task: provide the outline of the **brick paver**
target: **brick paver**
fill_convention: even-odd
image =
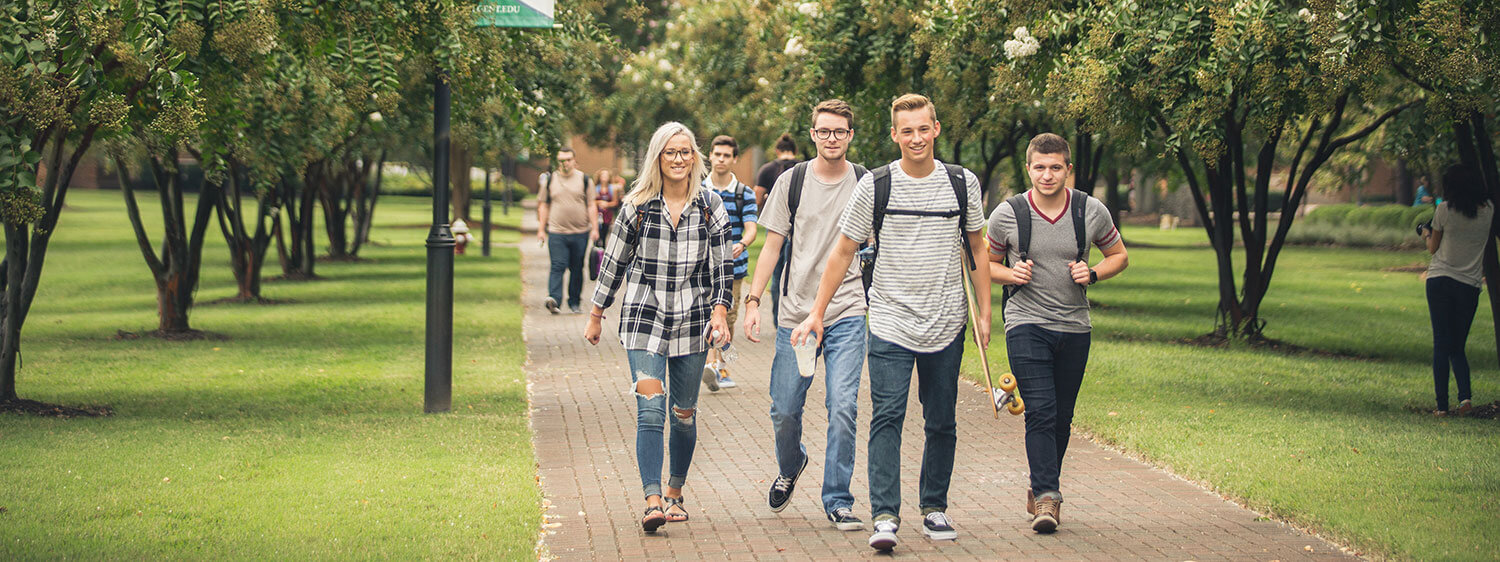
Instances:
[[[644,535],[637,522],[644,507],[634,455],[634,404],[624,352],[615,331],[618,307],[612,310],[599,346],[590,346],[581,338],[585,315],[551,315],[539,305],[545,297],[548,255],[529,238],[522,243],[526,339],[534,445],[546,506],[542,553],[561,559],[798,560],[876,556],[866,544],[868,532],[838,532],[824,519],[819,498],[826,423],[821,380],[808,393],[804,438],[811,460],[788,508],[780,514],[769,511],[765,497],[776,470],[769,419],[768,372],[772,347],[768,340],[754,345],[737,336],[738,361],[730,366],[739,387],[710,394],[705,388],[699,400],[698,445],[684,494],[691,521],[667,524],[656,535]],[[994,421],[984,389],[963,382],[958,405],[958,447],[948,510],[961,534],[957,541],[931,541],[921,534],[916,486],[922,440],[920,408],[913,390],[903,440],[903,524],[894,556],[921,559],[1152,560],[1276,560],[1348,558],[1335,546],[1244,509],[1186,481],[1075,436],[1065,461],[1063,523],[1055,535],[1033,534],[1023,507],[1027,478],[1021,418],[1005,415]],[[867,378],[860,390],[858,450],[852,487],[857,512],[869,528],[866,469],[869,403]]]

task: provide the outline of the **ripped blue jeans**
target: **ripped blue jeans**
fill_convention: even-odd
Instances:
[[[670,464],[668,487],[680,488],[684,485],[695,449],[697,428],[696,404],[699,393],[701,375],[706,359],[707,351],[679,357],[672,357],[641,350],[626,350],[632,377],[632,392],[636,395],[637,411],[636,453],[644,495],[648,497],[662,494],[661,477],[663,461],[664,426],[670,420],[671,435],[669,444]],[[666,392],[641,392],[639,385],[643,378],[666,382],[661,387]],[[672,417],[667,415],[668,401],[673,412]]]

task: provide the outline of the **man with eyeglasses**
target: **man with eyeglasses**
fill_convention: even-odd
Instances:
[[[801,441],[803,409],[815,373],[799,371],[798,354],[823,355],[828,427],[821,498],[825,515],[839,531],[862,530],[862,521],[854,515],[850,487],[855,453],[856,402],[865,354],[865,300],[859,267],[845,264],[833,299],[819,314],[827,328],[815,346],[793,350],[790,340],[791,331],[810,315],[827,258],[839,237],[838,214],[829,211],[843,208],[866,170],[845,160],[853,132],[853,114],[847,103],[837,99],[820,102],[814,109],[810,135],[817,146],[817,158],[797,165],[777,178],[759,221],[768,231],[767,241],[759,257],[751,288],[745,299],[744,331],[751,342],[759,342],[759,299],[775,271],[770,266],[785,258],[786,265],[780,287],[783,293],[776,329],[775,348],[770,378],[771,414],[778,470],[767,499],[772,511],[783,511],[809,458]]]
[[[581,314],[581,295],[584,278],[584,260],[589,247],[598,236],[598,216],[596,198],[592,192],[588,176],[575,168],[575,155],[573,149],[565,147],[558,151],[554,160],[555,171],[542,177],[538,197],[537,214],[538,226],[537,239],[540,244],[549,244],[550,267],[548,293],[544,305],[551,314],[558,314],[563,297],[563,279],[566,271],[568,277],[568,307],[573,314]]]

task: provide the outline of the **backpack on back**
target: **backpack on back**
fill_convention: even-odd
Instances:
[[[544,202],[550,206],[552,202],[554,180],[557,174],[553,171],[547,172],[547,181],[544,182],[547,188],[547,196]],[[592,182],[590,177],[586,174],[583,174],[583,192],[586,199],[589,197],[589,191]]]

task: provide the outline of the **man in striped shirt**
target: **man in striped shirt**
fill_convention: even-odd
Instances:
[[[737,143],[734,138],[726,135],[719,135],[712,140],[710,154],[711,172],[704,180],[704,186],[720,196],[731,227],[730,239],[733,243],[730,252],[734,262],[731,306],[726,320],[731,329],[735,326],[742,283],[748,269],[748,249],[757,237],[758,210],[754,190],[739,181],[730,168],[737,162],[738,152]],[[703,374],[703,380],[711,392],[717,392],[721,388],[733,388],[737,385],[730,377],[721,349],[712,348],[709,352],[707,365]]]
[[[897,98],[891,108],[891,139],[901,148],[901,159],[864,177],[858,184],[839,221],[842,235],[826,264],[812,313],[792,335],[794,345],[812,333],[822,339],[824,312],[861,242],[874,236],[878,255],[869,292],[869,326],[868,359],[872,407],[868,466],[875,531],[868,544],[881,552],[895,548],[900,518],[900,454],[901,434],[913,367],[917,371],[919,397],[923,405],[925,436],[919,502],[924,518],[922,531],[934,540],[952,540],[958,536],[946,511],[956,440],[955,409],[958,373],[963,353],[967,309],[962,268],[969,267],[978,299],[978,341],[987,346],[990,326],[989,269],[972,265],[987,262],[984,256],[982,203],[977,177],[968,170],[939,163],[932,154],[940,129],[932,103],[922,95],[908,94]],[[876,176],[889,173],[889,198],[876,233]],[[962,184],[963,201],[955,188],[955,179]]]

